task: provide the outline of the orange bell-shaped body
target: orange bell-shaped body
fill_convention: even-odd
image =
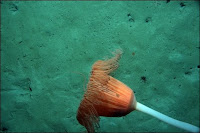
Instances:
[[[118,117],[127,115],[129,113],[135,109],[133,106],[136,101],[133,91],[127,86],[123,83],[116,79],[110,76],[109,74],[118,67],[118,61],[120,57],[121,53],[120,51],[114,57],[108,60],[102,61],[98,61],[93,65],[91,74],[89,82],[87,86],[87,89],[84,95],[84,97],[80,104],[77,114],[77,118],[78,122],[87,128],[88,132],[93,132],[95,131],[94,127],[98,127],[99,121],[99,116],[114,117]]]

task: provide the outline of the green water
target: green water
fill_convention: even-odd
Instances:
[[[20,1],[1,1],[1,108],[1,131],[16,132],[85,132],[86,130],[83,126],[79,124],[76,118],[77,110],[84,93],[84,88],[87,84],[92,66],[95,61],[109,58],[116,49],[122,49],[123,53],[119,63],[119,68],[111,75],[127,85],[134,90],[137,100],[147,106],[176,119],[192,124],[199,127],[199,2],[195,1],[99,1],[31,1],[26,2]],[[101,117],[99,132],[184,132],[184,130],[176,128],[146,114],[135,111],[123,117]]]

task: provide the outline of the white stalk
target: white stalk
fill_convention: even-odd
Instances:
[[[162,121],[172,125],[179,128],[183,129],[190,132],[199,132],[200,130],[199,128],[195,126],[188,123],[177,120],[167,116],[148,107],[138,102],[136,104],[136,110],[143,112],[152,116]]]

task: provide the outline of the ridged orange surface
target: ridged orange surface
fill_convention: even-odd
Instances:
[[[129,113],[133,110],[134,110],[131,106],[134,98],[134,94],[132,90],[127,86],[118,80],[110,76],[109,74],[116,69],[117,69],[118,65],[118,61],[121,55],[121,51],[117,51],[116,55],[112,58],[104,61],[99,61],[95,62],[92,68],[90,79],[83,99],[80,104],[77,114],[77,118],[78,122],[87,128],[88,132],[93,132],[95,131],[95,127],[98,127],[99,121],[99,116],[114,117],[124,116],[125,115]]]

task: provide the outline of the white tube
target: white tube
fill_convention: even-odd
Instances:
[[[136,110],[143,112],[152,116],[162,121],[172,125],[179,128],[183,129],[190,132],[199,132],[200,130],[199,128],[193,125],[180,121],[177,120],[167,116],[152,109],[138,102],[136,104]]]

